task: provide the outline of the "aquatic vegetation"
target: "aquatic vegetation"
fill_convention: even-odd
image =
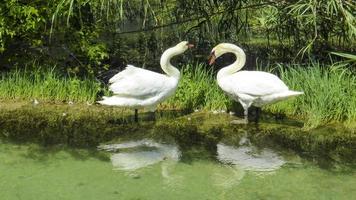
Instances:
[[[276,113],[284,113],[288,115],[299,116],[305,120],[305,126],[309,128],[314,128],[320,125],[335,122],[345,122],[346,125],[352,126],[356,121],[356,77],[353,71],[345,65],[336,64],[329,66],[323,66],[318,63],[313,63],[309,66],[291,65],[284,66],[279,64],[275,68],[271,68],[272,71],[279,74],[282,79],[292,88],[296,90],[304,91],[304,95],[279,103],[267,106],[264,110]]]

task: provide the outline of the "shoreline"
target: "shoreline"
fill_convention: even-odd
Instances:
[[[313,156],[322,154],[331,157],[344,157],[348,159],[356,160],[356,131],[350,130],[341,125],[327,125],[309,130],[303,129],[303,122],[291,119],[275,120],[270,118],[264,119],[258,124],[252,123],[245,125],[237,125],[229,123],[235,119],[240,119],[225,113],[215,113],[202,111],[189,113],[178,111],[159,110],[156,114],[156,120],[152,120],[151,115],[140,111],[139,116],[139,123],[135,123],[133,119],[133,111],[126,109],[94,105],[42,104],[34,105],[30,103],[17,103],[11,104],[0,102],[0,138],[17,142],[35,142],[44,146],[59,145],[65,145],[82,148],[95,148],[101,143],[108,142],[116,138],[127,137],[138,137],[144,135],[155,138],[170,137],[176,142],[188,147],[192,145],[205,145],[215,144],[223,138],[248,136],[253,141],[258,141],[262,144],[268,141],[276,145]]]

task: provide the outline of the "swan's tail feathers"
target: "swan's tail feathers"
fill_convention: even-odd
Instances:
[[[304,94],[304,92],[296,91],[289,90],[287,91],[275,94],[275,97],[274,97],[277,101],[287,99],[291,97],[297,96],[303,94]]]
[[[283,100],[288,99],[288,98],[304,94],[304,92],[288,90],[286,91],[262,97],[262,102],[265,102],[262,105],[274,103]]]
[[[113,77],[109,79],[109,83],[113,83],[118,81],[124,78],[125,77],[129,76],[129,74],[131,74],[136,70],[134,69],[138,68],[132,65],[127,65],[127,67],[122,71],[113,76]]]
[[[141,108],[142,101],[141,101],[138,99],[126,97],[117,96],[113,96],[107,97],[108,96],[103,96],[103,100],[99,101],[96,102],[103,105],[114,106],[126,107],[135,108]]]
[[[103,100],[99,101],[97,101],[99,104],[113,106],[126,106],[125,103],[124,99],[114,96],[111,97],[103,96]]]
[[[290,97],[301,95],[305,93],[301,91],[297,91],[289,90],[290,91],[286,92],[286,96],[287,94],[289,98]]]

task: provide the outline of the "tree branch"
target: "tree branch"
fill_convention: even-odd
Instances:
[[[201,19],[206,18],[206,16],[197,16],[199,17],[189,18],[182,21],[178,21],[158,26],[151,27],[146,29],[142,29],[129,31],[120,32],[116,32],[116,34],[121,35],[125,34],[138,33],[153,31],[157,29],[159,29],[176,25],[182,24]],[[233,11],[246,9],[260,7],[262,6],[276,4],[276,2],[272,2],[270,1],[266,3],[264,3],[251,5],[234,9]],[[207,17],[211,17],[213,16],[222,14],[226,12],[228,10],[225,10],[221,11],[213,13]]]

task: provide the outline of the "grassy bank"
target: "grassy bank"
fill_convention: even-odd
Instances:
[[[280,65],[265,68],[280,76],[292,90],[297,90],[304,91],[305,94],[279,103],[263,107],[263,111],[267,112],[283,114],[305,120],[305,128],[313,128],[323,125],[333,123],[342,123],[350,128],[356,128],[356,77],[354,73],[344,65],[322,66],[316,63],[313,63],[308,66]],[[80,79],[76,77],[62,76],[54,70],[40,70],[36,71],[22,70],[14,70],[14,71],[2,74],[0,82],[0,100],[30,101],[34,99],[41,101],[65,102],[72,101],[76,103],[85,102],[93,102],[99,99],[102,94],[106,92],[106,88],[96,80],[92,78],[84,79]],[[216,75],[212,68],[201,64],[189,64],[182,67],[182,77],[175,95],[160,105],[160,109],[173,109],[193,111],[197,109],[202,110],[234,110],[234,106],[233,101],[226,96],[216,84]]]
[[[1,75],[0,84],[0,100],[31,100],[36,99],[40,101],[55,102],[71,101],[76,102],[93,102],[96,100],[98,93],[103,90],[99,82],[92,78],[83,79],[77,78],[79,77],[64,76],[57,72],[54,68],[44,70],[38,67],[35,71],[28,69],[10,71]]]

